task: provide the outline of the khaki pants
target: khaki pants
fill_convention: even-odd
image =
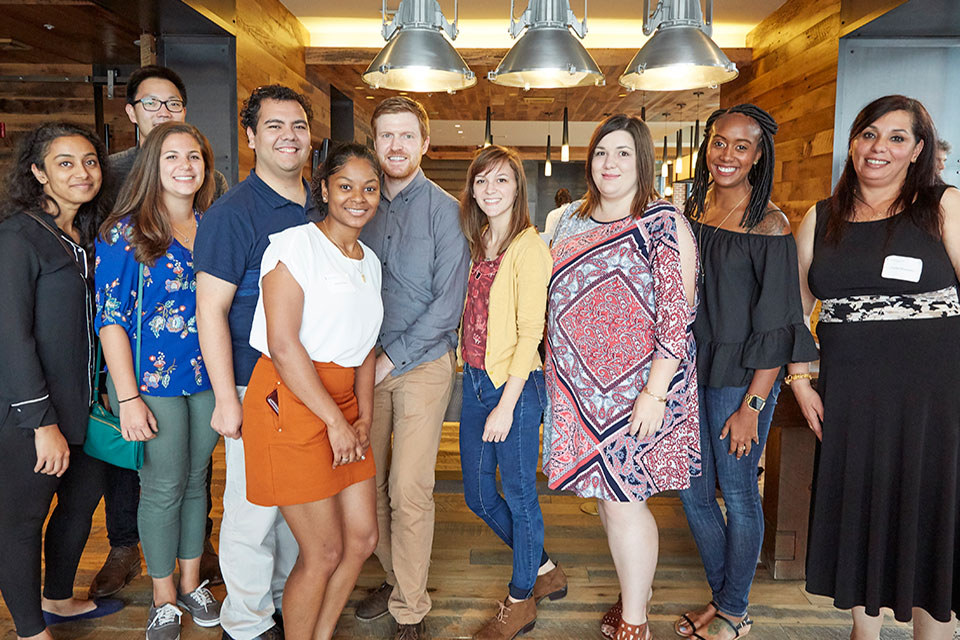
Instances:
[[[395,585],[389,601],[389,611],[399,624],[415,624],[424,618],[431,608],[431,601],[427,591],[427,582],[434,532],[435,508],[433,495],[436,459],[441,435],[443,417],[450,398],[456,371],[455,357],[452,351],[433,361],[424,363],[401,375],[387,377],[375,389],[371,442],[376,464],[377,501],[379,540],[375,553],[386,571],[388,583]]]

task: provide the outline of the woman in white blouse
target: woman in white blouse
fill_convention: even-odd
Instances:
[[[293,227],[272,236],[261,265],[261,291],[249,343],[263,354],[255,367],[244,401],[244,434],[248,500],[257,505],[278,506],[300,546],[300,555],[286,583],[283,599],[285,637],[289,640],[329,639],[363,564],[375,548],[378,537],[373,457],[369,447],[374,381],[374,346],[382,319],[380,263],[374,253],[357,239],[363,226],[375,214],[379,203],[380,173],[377,160],[366,147],[348,143],[331,151],[313,188],[313,195],[326,203],[326,216],[319,222]]]

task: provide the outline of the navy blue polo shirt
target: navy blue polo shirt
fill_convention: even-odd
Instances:
[[[314,207],[308,184],[304,181],[307,196],[306,207],[302,206],[280,195],[258,177],[253,169],[249,176],[216,201],[205,213],[199,226],[194,245],[194,267],[197,272],[205,272],[238,287],[229,313],[229,322],[233,351],[233,365],[236,385],[246,386],[260,353],[249,345],[249,337],[259,293],[259,280],[262,257],[269,242],[269,236],[285,229],[319,219],[319,213]]]

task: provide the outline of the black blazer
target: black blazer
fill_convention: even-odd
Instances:
[[[82,444],[85,437],[88,412],[92,401],[93,349],[93,296],[92,285],[93,263],[87,260],[82,249],[60,234],[75,255],[71,256],[53,233],[27,214],[18,213],[0,223],[0,371],[0,429],[17,428],[33,429],[56,423],[69,444]],[[39,214],[53,230],[59,232],[51,216]]]

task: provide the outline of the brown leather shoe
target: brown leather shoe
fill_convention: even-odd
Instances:
[[[499,611],[494,617],[486,622],[477,633],[473,635],[473,640],[512,640],[518,636],[528,632],[534,628],[537,615],[536,604],[534,597],[518,602],[512,602],[508,596],[502,603],[498,603]]]
[[[104,564],[94,578],[89,588],[89,599],[95,599],[107,597],[118,592],[141,574],[140,550],[138,544],[124,547],[111,547],[110,551]]]
[[[220,568],[218,555],[208,537],[205,542],[200,561],[200,568],[199,570],[201,582],[206,581],[212,586],[223,584],[223,580]]]
[[[355,616],[358,620],[366,622],[380,618],[388,613],[388,603],[394,587],[385,581],[379,587],[371,591],[357,606],[355,610]]]
[[[423,621],[418,622],[420,623],[412,624],[398,624],[396,635],[394,640],[426,640],[425,625]]]
[[[558,563],[551,571],[537,577],[533,591],[533,599],[539,604],[544,598],[548,598],[552,601],[560,599],[566,596],[568,588],[567,577]]]

